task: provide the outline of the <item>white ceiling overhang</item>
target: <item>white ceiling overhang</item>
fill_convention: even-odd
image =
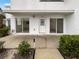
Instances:
[[[21,13],[34,14],[51,14],[55,13],[59,14],[57,13],[62,14],[69,14],[74,13],[74,10],[3,10],[4,13],[9,13],[14,14],[19,13],[17,14]]]

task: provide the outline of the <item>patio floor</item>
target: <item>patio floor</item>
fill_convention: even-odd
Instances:
[[[48,37],[48,35],[46,39],[46,37],[40,37],[30,36],[26,36],[22,35],[24,36],[20,35],[21,36],[17,35],[19,36],[10,35],[2,38],[0,38],[0,41],[5,41],[4,46],[4,48],[17,48],[20,43],[20,42],[25,41],[27,41],[31,46],[31,48],[35,47],[36,48],[58,48],[59,44],[59,42],[58,37],[53,37],[55,36],[51,37]],[[35,42],[32,40],[35,39]],[[41,43],[41,44],[40,45],[40,43]]]
[[[32,39],[28,38],[27,38],[24,36],[19,36],[21,37],[17,36],[13,36],[9,35],[11,36],[5,36],[7,37],[0,38],[0,41],[5,41],[4,46],[4,48],[17,48],[20,43],[20,42],[25,41],[27,41],[31,46],[32,47],[33,47],[33,43]]]

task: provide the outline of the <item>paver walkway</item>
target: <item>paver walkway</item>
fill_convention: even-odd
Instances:
[[[64,59],[57,49],[49,49],[43,48],[45,49],[36,49],[35,55],[35,59]]]

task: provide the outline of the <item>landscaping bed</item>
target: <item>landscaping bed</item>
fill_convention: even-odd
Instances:
[[[8,52],[9,51],[5,49],[1,52],[0,53],[0,59],[5,59],[7,56]]]
[[[20,54],[14,53],[14,57],[11,59],[34,59],[35,53],[35,49],[31,48],[30,50],[29,48],[28,54],[24,55],[26,56],[21,56]]]
[[[0,28],[0,38],[5,36],[9,35],[9,28],[7,27],[2,27],[4,28]]]
[[[4,44],[5,42],[4,41],[0,41],[0,59],[34,59],[35,53],[35,49],[33,48],[31,48],[30,44],[28,42],[24,41],[21,42],[18,46],[18,48],[10,48],[6,49],[4,48]]]
[[[16,54],[15,52],[12,59],[34,59],[35,53],[35,49],[30,47],[32,46],[26,41],[22,41],[19,45],[17,49],[17,50]]]
[[[0,54],[0,59],[6,59],[4,58],[9,59],[7,58],[16,59],[34,59],[35,54],[35,50],[36,49],[32,48],[29,50],[29,54],[24,56],[22,56],[17,53],[17,49],[4,49]],[[12,56],[11,57],[11,55],[12,55]]]
[[[59,49],[58,49],[64,58],[65,59],[79,59],[79,35],[64,35],[62,36],[61,36],[59,44]]]

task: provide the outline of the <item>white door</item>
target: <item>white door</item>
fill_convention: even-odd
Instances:
[[[40,18],[39,25],[39,33],[43,33],[43,35],[46,31],[46,18]]]

